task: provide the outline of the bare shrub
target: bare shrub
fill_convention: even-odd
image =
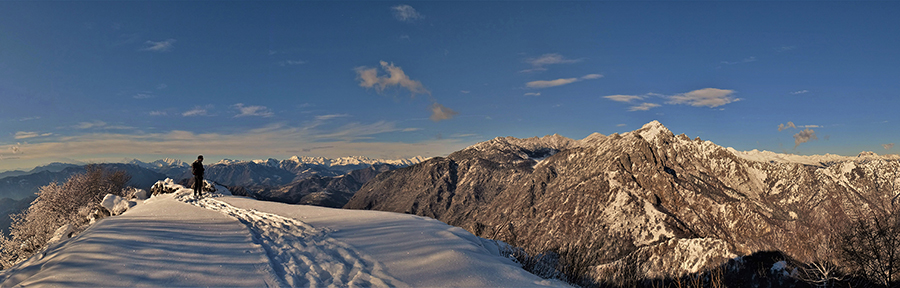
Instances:
[[[875,175],[872,185],[873,193],[863,194],[859,202],[853,204],[844,232],[839,236],[840,248],[840,259],[858,276],[863,277],[879,285],[888,286],[900,284],[900,239],[900,204],[897,200],[898,195],[896,187],[897,177],[896,171],[889,175]]]
[[[894,210],[887,213],[869,218],[858,218],[851,223],[846,234],[841,237],[842,242],[841,251],[842,260],[849,264],[850,268],[872,281],[881,285],[888,286],[893,282],[900,281],[900,213]]]
[[[89,215],[96,215],[101,200],[107,193],[123,197],[123,189],[131,177],[124,171],[108,171],[97,165],[88,165],[85,173],[73,175],[63,184],[54,183],[41,187],[37,199],[32,202],[30,207],[20,214],[13,215],[13,223],[10,228],[10,237],[0,236],[0,264],[4,269],[24,260],[43,249],[58,228],[66,224],[71,224],[76,227],[82,227],[90,221]]]

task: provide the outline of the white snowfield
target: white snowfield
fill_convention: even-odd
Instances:
[[[510,259],[500,256],[498,243],[477,237],[463,230],[429,218],[388,212],[347,210],[259,201],[241,197],[227,196],[207,197],[195,202],[190,196],[191,190],[181,187],[176,193],[152,197],[118,216],[105,218],[75,237],[52,245],[42,253],[0,273],[0,287],[33,286],[91,286],[96,287],[125,286],[300,287],[562,287],[568,285],[559,281],[542,279],[525,271]]]

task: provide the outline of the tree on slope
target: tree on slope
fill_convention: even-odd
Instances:
[[[13,223],[10,228],[10,238],[0,235],[0,264],[4,269],[24,260],[43,249],[51,238],[56,230],[64,225],[69,224],[75,227],[83,227],[91,220],[90,215],[102,210],[99,203],[106,194],[113,194],[119,196],[124,196],[123,189],[131,176],[124,171],[108,171],[97,165],[88,165],[84,173],[73,175],[63,184],[54,183],[41,187],[37,199],[32,202],[30,207],[22,213],[13,215]]]

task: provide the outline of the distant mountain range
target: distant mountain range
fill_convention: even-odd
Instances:
[[[374,159],[356,156],[333,159],[321,157],[303,157],[296,156],[281,161],[274,159],[243,161],[226,159],[206,166],[206,179],[227,186],[238,194],[252,197],[262,200],[274,201],[292,204],[304,204],[331,207],[342,207],[361,186],[380,172],[387,171],[424,161],[423,157],[396,160]],[[7,229],[10,221],[9,214],[19,213],[30,204],[41,187],[53,182],[64,182],[73,174],[84,172],[84,166],[64,163],[52,163],[27,171],[14,171],[4,172],[0,178],[0,231]],[[108,163],[99,165],[112,170],[124,170],[132,176],[129,185],[149,191],[151,186],[158,180],[170,178],[188,185],[191,178],[190,164],[178,159],[166,158],[150,162],[135,160],[124,163]]]
[[[696,272],[720,264],[737,256],[763,251],[780,250],[792,255],[809,256],[809,247],[827,235],[811,226],[835,212],[847,213],[873,205],[868,199],[900,199],[894,186],[900,173],[900,156],[880,156],[867,152],[854,157],[832,155],[804,156],[755,151],[741,152],[682,134],[676,136],[660,123],[653,121],[632,132],[608,135],[595,134],[579,141],[556,135],[523,139],[503,137],[480,143],[443,157],[436,157],[415,165],[383,173],[366,183],[350,200],[345,208],[391,211],[431,217],[489,239],[501,240],[534,253],[553,252],[563,256],[570,263],[581,263],[584,273],[601,281],[609,280],[602,275],[622,275],[621,270],[638,277],[664,277]]]

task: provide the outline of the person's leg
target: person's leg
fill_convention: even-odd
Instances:
[[[193,195],[195,199],[199,198],[200,194],[200,189],[202,189],[202,178],[198,176],[195,176],[194,178],[193,193],[194,191]]]

